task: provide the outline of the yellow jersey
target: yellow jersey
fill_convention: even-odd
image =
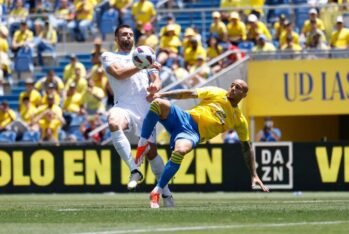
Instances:
[[[37,108],[31,104],[30,103],[28,107],[22,107],[20,111],[20,116],[23,121],[28,124],[31,124],[32,120],[35,116],[37,111]]]
[[[132,10],[132,15],[134,16],[136,24],[141,23],[143,26],[145,23],[149,23],[152,17],[156,16],[156,11],[152,2],[148,1],[144,1],[143,3],[141,2],[137,2],[133,5]]]
[[[58,119],[54,119],[49,121],[45,118],[39,121],[39,125],[41,129],[41,138],[44,139],[45,139],[47,135],[47,131],[49,128],[52,132],[52,135],[55,140],[58,140],[58,135],[60,127],[61,129],[62,124]]]
[[[0,52],[8,53],[9,49],[9,45],[6,39],[0,37]]]
[[[349,43],[349,29],[345,28],[341,29],[343,30],[333,32],[331,36],[330,45],[336,48],[341,49],[345,49],[348,47]]]
[[[40,105],[41,105],[41,94],[36,90],[34,89],[29,93],[26,91],[21,92],[19,98],[19,102],[20,110],[23,106],[23,99],[25,96],[29,97],[29,101],[32,105],[36,107]]]
[[[133,0],[110,0],[109,2],[110,6],[111,6],[117,9],[121,9],[125,8],[125,7],[133,2]]]
[[[4,128],[15,120],[16,120],[16,113],[11,109],[10,109],[6,112],[2,112],[1,110],[0,115],[0,128]]]
[[[74,66],[72,63],[67,64],[64,69],[63,78],[64,82],[67,82],[69,79],[74,78],[75,74],[75,68],[80,68],[81,73],[81,77],[85,77],[86,75],[86,70],[85,66],[81,63],[80,62],[76,62]]]
[[[238,107],[233,107],[227,97],[227,91],[223,89],[216,87],[206,87],[202,88],[197,88],[196,90],[198,97],[203,100],[196,106],[192,109],[188,111],[198,126],[200,137],[200,142],[206,141],[214,137],[219,134],[227,131],[231,129],[235,129],[238,134],[241,141],[249,141],[248,123],[241,111]]]
[[[63,106],[63,110],[67,112],[76,113],[78,113],[80,111],[80,107],[82,98],[82,95],[79,93],[75,93],[71,96],[67,96],[64,101]]]
[[[23,32],[19,30],[16,31],[13,37],[13,40],[17,43],[21,43],[28,42],[33,40],[33,32],[31,30],[27,29]]]

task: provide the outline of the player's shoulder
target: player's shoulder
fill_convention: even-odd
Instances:
[[[108,51],[106,51],[102,53],[101,56],[102,60],[104,57],[106,59],[111,57],[115,57],[115,53]]]
[[[217,93],[225,92],[227,91],[223,89],[215,86],[204,86],[206,87],[201,87],[197,89],[208,92]]]

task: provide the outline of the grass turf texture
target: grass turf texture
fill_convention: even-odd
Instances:
[[[124,233],[252,233],[349,233],[349,193],[312,193],[306,192],[297,197],[290,192],[284,193],[187,193],[175,194],[177,207],[173,209],[160,208],[156,210],[148,208],[148,194],[138,194],[134,193],[124,194],[78,195],[74,194],[60,195],[0,195],[0,233],[94,233],[101,234]]]

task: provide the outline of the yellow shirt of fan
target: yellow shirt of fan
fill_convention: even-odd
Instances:
[[[211,59],[216,57],[223,53],[223,47],[220,45],[218,45],[217,48],[214,48],[209,46],[207,49],[207,57]]]
[[[5,127],[9,124],[15,120],[16,120],[16,116],[15,112],[11,109],[8,110],[8,111],[4,113],[5,112],[0,112],[0,128],[4,128]]]
[[[94,2],[90,1],[75,1],[74,3],[76,11],[76,19],[79,20],[91,20],[93,19],[94,9]]]
[[[55,113],[56,116],[58,117],[58,116],[62,118],[63,118],[63,113],[61,107],[55,104],[54,104],[50,107],[47,105],[42,105],[37,109],[36,116],[40,115],[43,112],[49,109],[50,110]]]
[[[76,62],[75,65],[71,64],[71,63],[66,65],[64,69],[63,78],[63,79],[65,83],[69,80],[75,77],[75,68],[80,68],[81,76],[81,77],[85,77],[86,75],[86,70],[85,66],[81,63],[80,62]]]
[[[140,37],[138,43],[139,47],[141,45],[146,45],[150,47],[155,51],[157,48],[159,44],[159,40],[157,36],[154,34],[153,34],[149,36],[148,37],[144,35],[145,36]]]
[[[30,124],[32,120],[35,116],[37,111],[37,108],[31,104],[29,104],[28,108],[24,107],[22,108],[20,112],[20,116],[23,121],[28,124]]]
[[[173,36],[165,36],[161,37],[160,42],[160,49],[168,49],[172,52],[174,53],[178,53],[178,46],[179,48],[182,44],[181,40],[176,36],[175,35]]]
[[[149,1],[145,1],[143,2],[138,2],[133,5],[132,10],[132,15],[134,16],[135,20],[136,23],[140,22],[143,26],[146,23],[150,22],[151,18],[155,16],[156,14],[156,12],[153,3],[152,3]]]
[[[231,22],[227,24],[227,29],[228,37],[229,39],[234,41],[238,38],[241,38],[242,40],[246,40],[246,26],[243,22],[239,21],[238,21],[236,25]]]
[[[336,48],[341,49],[345,49],[348,47],[349,43],[349,29],[345,28],[344,28],[340,31],[336,31],[332,33],[331,38],[330,45],[335,47]]]
[[[29,101],[32,105],[37,107],[38,106],[41,104],[41,94],[36,90],[34,89],[29,93],[26,91],[21,92],[19,98],[19,104],[20,110],[21,110],[23,103],[23,99],[25,96],[29,97]]]
[[[71,96],[67,96],[64,101],[63,106],[63,110],[67,112],[75,113],[79,112],[81,103],[82,95],[79,93],[75,93]]]
[[[239,0],[221,0],[220,5],[221,8],[228,8],[239,7],[241,5],[241,1]]]
[[[133,2],[133,0],[110,0],[109,2],[110,6],[111,6],[117,9],[121,9],[128,5],[129,4]]]
[[[203,57],[204,61],[206,60],[206,56],[207,54],[205,48],[201,47],[203,46],[198,46],[196,50],[195,51],[190,47],[186,48],[184,52],[184,58],[185,62],[189,65],[194,65],[198,57],[201,56]]]
[[[0,37],[0,52],[8,53],[9,47],[7,40]]]
[[[220,37],[221,37],[225,34],[227,34],[227,28],[225,24],[221,21],[220,20],[217,24],[213,23],[211,24],[210,29],[210,33],[212,33],[216,34]]]
[[[310,20],[306,20],[304,23],[304,25],[302,31],[303,34],[306,35],[311,31],[311,24]],[[317,18],[316,21],[316,28],[322,31],[326,30],[325,29],[323,21],[321,19]]]
[[[23,19],[27,17],[29,13],[27,9],[23,7],[19,8],[15,8],[10,12],[10,16],[14,17],[23,18]]]
[[[16,31],[13,38],[16,43],[22,43],[33,40],[33,32],[28,29],[27,29],[23,32],[19,30]]]
[[[72,83],[76,83],[76,92],[81,94],[82,96],[83,94],[87,89],[87,81],[86,79],[82,77],[77,80],[75,78],[68,80],[65,86],[65,90],[68,91],[69,88]]]
[[[203,99],[200,103],[192,109],[188,111],[198,126],[200,137],[200,142],[206,141],[214,137],[219,134],[231,129],[235,129],[238,134],[241,141],[249,141],[248,123],[241,111],[238,107],[233,107],[227,97],[227,91],[223,89],[216,87],[209,86],[202,88],[197,88],[196,91],[198,95],[198,98]]]
[[[59,105],[60,105],[60,103],[61,99],[59,94],[55,93],[54,94],[54,104]],[[47,105],[48,103],[48,99],[47,101],[48,97],[47,94],[45,94],[42,99],[42,101],[41,105]]]
[[[283,31],[280,36],[279,42],[280,46],[281,47],[287,43],[287,39],[288,35],[286,31]],[[291,34],[293,41],[291,41],[295,44],[299,44],[299,36],[296,32],[292,32]]]
[[[39,121],[39,125],[41,129],[41,139],[45,139],[46,137],[46,133],[48,129],[51,129],[53,137],[56,140],[58,140],[58,132],[62,125],[60,121],[58,119],[54,119],[49,121],[44,118]]]

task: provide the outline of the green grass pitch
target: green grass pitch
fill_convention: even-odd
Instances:
[[[276,193],[252,193],[175,193],[177,207],[170,209],[162,208],[153,210],[148,207],[148,194],[142,193],[114,194],[91,194],[79,195],[75,194],[57,195],[0,195],[0,233],[43,233],[47,234],[62,233],[87,234],[156,233],[289,233],[349,233],[349,193],[315,193],[305,192],[301,195],[295,196],[292,192]]]

